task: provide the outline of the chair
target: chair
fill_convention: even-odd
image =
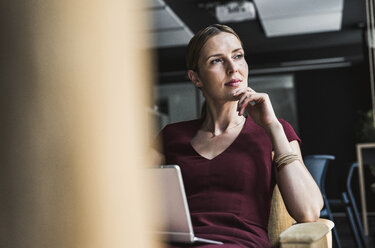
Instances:
[[[306,223],[296,223],[288,213],[285,206],[280,192],[277,186],[276,186],[273,193],[271,207],[270,217],[268,227],[268,235],[272,245],[275,247],[284,248],[332,248],[332,236],[331,229],[335,226],[332,221],[325,219],[320,219],[316,222]]]
[[[342,193],[342,201],[345,207],[346,212],[356,244],[358,248],[366,247],[367,245],[367,240],[365,235],[364,234],[363,226],[360,217],[359,213],[351,186],[352,182],[352,179],[354,171],[356,168],[358,171],[358,163],[353,163],[350,168],[349,171],[346,183],[346,189],[347,191]]]
[[[323,197],[324,205],[320,215],[321,218],[327,218],[334,222],[328,199],[325,192],[325,179],[327,168],[329,161],[336,159],[331,155],[309,155],[304,157],[304,162],[307,168],[319,187]],[[333,238],[337,248],[341,248],[341,245],[336,228],[333,228],[332,232],[333,234]]]

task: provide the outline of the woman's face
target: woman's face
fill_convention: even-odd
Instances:
[[[210,38],[203,47],[198,62],[198,73],[194,73],[196,77],[193,81],[196,86],[201,88],[206,98],[212,98],[213,100],[220,101],[236,100],[231,93],[239,87],[247,87],[248,73],[248,66],[244,56],[244,52],[241,43],[235,35],[226,32],[222,32]]]

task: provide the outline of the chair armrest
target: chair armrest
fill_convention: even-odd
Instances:
[[[332,247],[332,241],[331,230],[334,226],[334,223],[332,221],[325,219],[320,219],[316,222],[304,223],[298,223],[290,227],[286,230],[280,234],[279,238],[280,246],[282,248],[323,248],[327,247],[328,248]]]

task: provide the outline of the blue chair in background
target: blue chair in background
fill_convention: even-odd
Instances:
[[[328,165],[330,161],[335,159],[335,157],[331,155],[308,155],[304,157],[304,162],[307,168],[319,187],[323,197],[324,202],[324,206],[321,212],[320,217],[329,219],[334,222],[331,210],[329,204],[328,199],[325,192],[325,178]],[[332,231],[334,242],[337,248],[341,248],[341,246],[336,228],[334,227]]]
[[[354,238],[357,248],[368,247],[368,241],[365,235],[364,236],[364,231],[362,223],[354,195],[352,191],[352,187],[351,187],[354,170],[358,170],[358,163],[353,163],[350,168],[349,171],[346,183],[346,192],[342,192],[342,201],[344,205],[346,212]]]

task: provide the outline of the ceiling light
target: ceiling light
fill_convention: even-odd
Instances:
[[[223,23],[232,22],[240,22],[248,20],[252,20],[256,18],[256,15],[255,8],[252,2],[248,1],[233,1],[226,4],[216,6],[215,9],[216,18],[217,18],[219,22]]]

